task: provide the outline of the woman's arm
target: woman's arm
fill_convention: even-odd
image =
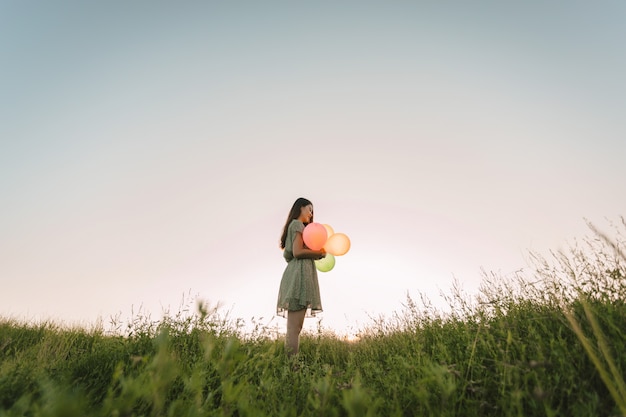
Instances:
[[[316,260],[324,257],[326,253],[324,249],[318,250],[313,250],[306,248],[303,242],[302,233],[296,233],[294,238],[293,245],[293,253],[294,257],[299,258],[307,258]]]

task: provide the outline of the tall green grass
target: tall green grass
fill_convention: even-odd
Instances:
[[[594,229],[594,236],[572,246],[567,253],[554,253],[547,259],[533,253],[533,268],[505,277],[485,273],[480,292],[470,298],[456,284],[448,296],[449,311],[438,310],[422,297],[418,302],[409,296],[401,311],[391,317],[378,319],[361,331],[359,342],[349,342],[323,329],[302,335],[300,354],[293,359],[285,355],[282,338],[260,324],[251,331],[242,331],[241,322],[222,315],[219,309],[200,304],[196,312],[180,312],[156,322],[141,316],[114,334],[97,327],[91,329],[62,327],[53,323],[28,323],[7,319],[0,320],[0,416],[450,416],[626,416],[626,388],[624,380],[626,341],[626,274],[621,235],[612,240]]]

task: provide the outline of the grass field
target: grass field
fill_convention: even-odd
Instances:
[[[597,233],[566,253],[556,253],[548,259],[535,256],[533,270],[504,278],[485,274],[481,292],[468,298],[453,288],[449,297],[450,311],[445,313],[409,298],[400,313],[364,328],[357,342],[349,342],[325,331],[303,334],[299,357],[286,358],[282,340],[261,326],[243,334],[237,324],[222,317],[218,310],[200,305],[197,312],[166,317],[157,323],[138,319],[117,335],[101,329],[69,328],[49,323],[26,323],[0,318],[0,416],[424,416],[626,416],[626,355],[626,270],[622,242]]]

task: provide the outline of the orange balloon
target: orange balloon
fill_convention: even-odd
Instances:
[[[327,240],[327,235],[326,228],[322,224],[318,223],[310,223],[303,229],[303,240],[306,246],[310,249],[315,250],[319,250],[323,248]]]
[[[327,238],[329,238],[334,232],[333,228],[329,225],[328,224],[324,224],[322,225],[326,228],[327,234]]]
[[[335,233],[329,237],[323,247],[327,252],[335,256],[339,256],[343,255],[349,251],[350,247],[350,241],[347,235],[343,233]]]

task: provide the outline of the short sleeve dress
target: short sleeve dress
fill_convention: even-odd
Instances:
[[[318,313],[322,312],[321,300],[318,281],[317,270],[313,259],[294,258],[293,253],[293,243],[297,233],[302,233],[305,226],[301,221],[294,219],[289,225],[283,255],[288,264],[285,269],[281,281],[278,295],[277,308],[277,316],[286,317],[289,310],[296,310],[307,309],[306,316],[313,317]]]

